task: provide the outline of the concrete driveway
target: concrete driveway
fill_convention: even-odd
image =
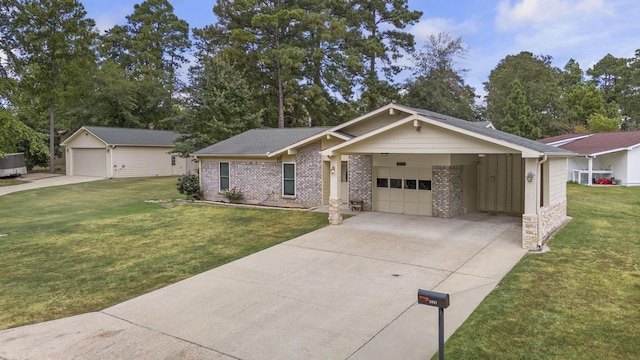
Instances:
[[[342,226],[330,226],[99,312],[7,330],[0,331],[0,358],[108,359],[113,358],[168,359],[426,359],[437,351],[437,308],[417,304],[417,290],[421,288],[450,293],[451,305],[445,312],[445,328],[447,337],[454,331],[527,251],[520,248],[521,227],[519,218],[474,214],[452,220],[371,212],[364,213],[346,220]]]
[[[104,178],[83,176],[68,176],[57,174],[52,174],[32,173],[23,176],[22,179],[26,183],[17,185],[0,187],[0,196],[16,192],[40,188],[64,185],[87,182],[100,180],[104,180]]]

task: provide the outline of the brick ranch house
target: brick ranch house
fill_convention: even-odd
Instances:
[[[450,218],[477,211],[518,215],[522,217],[522,244],[523,248],[536,249],[554,231],[567,221],[566,208],[566,166],[568,157],[575,156],[573,152],[496,130],[488,123],[474,123],[419,109],[391,104],[342,124],[332,127],[273,129],[253,129],[193,153],[199,161],[201,187],[206,200],[224,200],[224,191],[235,188],[243,192],[247,203],[309,207],[329,205],[329,224],[341,225],[343,205],[350,200],[361,201],[365,210]]]

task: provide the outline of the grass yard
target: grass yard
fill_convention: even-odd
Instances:
[[[147,200],[184,198],[176,190],[176,177],[126,180],[108,180],[21,192],[0,197],[0,312],[0,329],[49,320],[98,310],[151,291],[327,225],[327,215],[318,213],[220,206],[178,205],[165,210],[159,203],[146,203]]]
[[[545,254],[527,254],[446,343],[446,357],[453,359],[637,359],[640,353],[640,188],[604,187],[589,187],[573,184],[568,186],[568,214],[575,218],[548,243],[552,250]]]
[[[0,187],[8,186],[12,186],[16,185],[25,184],[25,181],[18,180],[14,178],[6,177],[4,178],[0,178]]]

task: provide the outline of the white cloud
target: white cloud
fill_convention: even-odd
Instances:
[[[128,6],[121,5],[117,6],[112,6],[108,10],[90,8],[88,12],[88,17],[95,19],[96,27],[100,33],[104,33],[105,31],[110,29],[114,26],[124,24],[126,23],[126,16],[130,15],[133,11],[133,6]]]
[[[468,19],[462,22],[456,23],[452,19],[438,18],[428,18],[424,19],[421,19],[419,23],[410,28],[409,32],[415,36],[416,43],[420,44],[425,42],[429,37],[431,35],[435,35],[441,32],[445,32],[448,33],[454,37],[462,36],[473,33],[477,31],[477,23],[472,19]]]
[[[581,22],[595,16],[601,17],[610,13],[603,0],[518,0],[512,4],[512,0],[501,0],[497,7],[496,28],[501,31],[507,31],[530,27],[542,27],[552,23],[563,22],[568,23]]]

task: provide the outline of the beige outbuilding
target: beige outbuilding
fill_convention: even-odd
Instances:
[[[174,142],[180,134],[172,131],[84,126],[74,133],[61,144],[65,149],[67,162],[66,167],[66,174],[77,176],[91,176],[107,178],[148,177],[162,176],[183,175],[197,167],[191,158],[183,158],[173,152],[175,148]]]

